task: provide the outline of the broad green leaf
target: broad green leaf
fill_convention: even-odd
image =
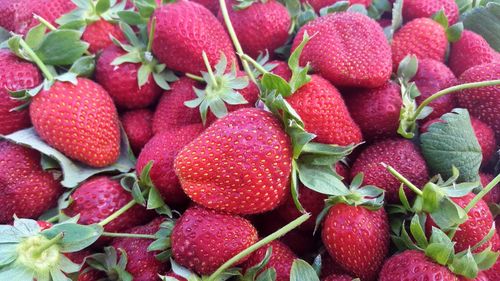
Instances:
[[[98,0],[95,7],[95,10],[97,14],[102,14],[107,11],[111,7],[110,2],[110,0]]]
[[[25,41],[29,47],[33,49],[37,49],[39,47],[43,40],[44,36],[46,32],[46,27],[42,24],[40,24],[34,27],[35,28],[30,29],[25,38]]]
[[[288,97],[292,93],[290,85],[281,77],[277,75],[270,73],[265,73],[262,77],[261,81],[262,85],[266,90],[271,91],[276,90],[276,92],[284,97]]]
[[[463,22],[465,29],[471,30],[480,35],[490,44],[490,46],[498,52],[500,51],[500,3],[489,3],[484,7],[479,7],[472,10],[463,15]]]
[[[48,229],[43,231],[42,233],[46,238],[51,239],[60,233],[63,233],[63,238],[59,244],[61,248],[61,252],[66,253],[79,251],[89,246],[95,242],[101,235],[103,231],[103,227],[97,224],[87,225],[82,225],[74,223],[68,223],[64,222],[55,225]]]
[[[87,77],[91,78],[93,75],[95,68],[96,61],[95,60],[95,56],[83,56],[74,62],[69,71],[76,74],[80,77]]]
[[[296,259],[293,263],[290,275],[290,281],[318,281],[320,280],[312,266],[306,262],[300,259]]]
[[[438,208],[433,212],[430,215],[434,221],[441,229],[445,230],[449,230],[459,225],[464,222],[468,218],[464,210],[450,199],[448,197],[444,197],[440,202],[439,208]]]
[[[308,163],[304,163],[298,162],[298,168],[300,181],[307,187],[313,190],[322,194],[331,195],[348,195],[350,192],[344,184],[336,175],[332,168],[328,166],[324,166],[312,165]]]
[[[40,47],[34,51],[40,59],[46,64],[51,65],[70,65],[80,58],[87,49],[89,44],[80,40],[81,33],[74,30],[56,30],[47,34]]]
[[[458,275],[460,275],[470,279],[476,278],[479,270],[477,265],[472,254],[469,249],[465,255],[458,257],[453,258],[453,262],[449,267],[451,271]]]

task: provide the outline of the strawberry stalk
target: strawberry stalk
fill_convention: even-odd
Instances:
[[[407,186],[415,193],[420,196],[424,195],[423,194],[423,192],[416,186],[407,179],[392,167],[383,163],[382,164],[394,177],[395,177],[401,182],[405,184]]]
[[[464,209],[467,214],[477,203],[500,182],[500,174],[499,174],[474,197]]]
[[[269,71],[268,71],[262,67],[262,65],[249,56],[243,53],[238,53],[238,54],[242,60],[243,61],[247,61],[251,63],[261,74],[269,73]]]
[[[207,281],[215,281],[219,276],[222,272],[231,267],[235,263],[249,255],[260,248],[277,239],[283,236],[303,223],[308,220],[312,216],[308,213],[306,213],[291,222],[278,230],[259,241],[233,257],[226,262],[221,266],[212,274],[208,277]]]
[[[19,43],[20,45],[24,50],[27,54],[39,68],[43,74],[46,79],[50,82],[54,81],[54,79],[55,79],[53,75],[46,66],[35,53],[24,40],[21,36],[19,39]]]
[[[142,234],[124,233],[102,232],[101,236],[119,238],[130,238],[149,239],[155,240],[158,238],[154,235]]]
[[[106,225],[124,213],[134,206],[136,203],[136,201],[135,200],[131,200],[131,201],[109,216],[105,219],[98,223],[99,225],[104,227]],[[145,192],[142,193],[145,194]]]
[[[60,233],[59,233],[53,238],[49,240],[40,246],[40,247],[33,251],[32,255],[35,257],[40,257],[42,253],[54,245],[55,245],[61,241],[64,235],[62,232]]]
[[[202,54],[203,60],[207,69],[210,79],[215,87],[217,88],[218,87],[218,83],[213,72],[212,68],[210,64],[207,56],[205,52],[206,51],[202,51]]]
[[[205,79],[204,81],[203,77],[193,74],[189,73],[185,73],[185,76],[193,80],[200,82],[205,82]]]
[[[148,41],[147,45],[146,52],[151,53],[153,41],[154,39],[154,34],[156,27],[156,17],[151,20],[151,26],[150,31],[148,37]]]

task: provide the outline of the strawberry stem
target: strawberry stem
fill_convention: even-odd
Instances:
[[[185,73],[185,76],[193,80],[200,82],[205,82],[205,79],[204,81],[203,77],[193,74],[189,73]]]
[[[151,28],[148,37],[148,42],[146,50],[146,52],[151,52],[153,40],[154,40],[154,34],[156,27],[156,17],[154,17],[151,22]]]
[[[46,20],[40,16],[36,14],[33,14],[33,18],[40,22],[42,24],[46,27],[52,31],[56,31],[57,29],[56,27]]]
[[[213,281],[217,279],[221,273],[230,267],[235,263],[262,247],[275,240],[283,236],[290,231],[294,229],[309,219],[312,216],[308,213],[306,213],[291,222],[283,227],[254,244],[238,254],[226,262],[221,266],[212,274],[208,277],[207,281]]]
[[[33,252],[33,256],[37,257],[41,257],[40,256],[43,252],[51,247],[61,241],[64,235],[62,232],[60,233],[59,233],[54,237],[43,244]]]
[[[20,45],[24,50],[27,54],[39,68],[42,72],[46,79],[50,82],[54,81],[55,78],[45,65],[35,53],[24,40],[20,35],[19,42]]]
[[[127,211],[136,204],[136,202],[135,200],[131,200],[131,201],[109,216],[105,219],[98,223],[100,226],[104,226],[112,221]]]
[[[251,63],[257,70],[263,74],[269,73],[269,71],[268,71],[262,67],[259,63],[249,56],[245,54],[239,54],[241,58],[243,61],[247,61]]]
[[[474,197],[468,204],[464,209],[467,214],[481,199],[497,185],[500,181],[500,174],[499,174]]]
[[[218,84],[216,79],[209,61],[207,56],[204,50],[202,53],[202,56],[205,64],[210,78],[214,86],[214,87],[218,87]]]
[[[125,233],[118,233],[108,232],[104,232],[103,231],[102,236],[109,237],[129,238],[150,239],[154,240],[158,238],[154,235],[143,234]]]
[[[383,163],[381,163],[389,172],[390,173],[401,182],[407,186],[415,193],[420,196],[424,195],[423,194],[423,192],[397,171],[392,167]]]

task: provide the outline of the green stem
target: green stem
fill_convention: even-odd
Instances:
[[[61,241],[64,235],[62,232],[60,233],[59,233],[54,237],[45,243],[39,248],[34,251],[33,254],[34,256],[39,257],[43,252],[59,242],[60,241]]]
[[[257,70],[263,74],[265,74],[269,72],[261,66],[259,63],[249,56],[245,54],[240,54],[240,56],[243,61],[247,61],[251,63]]]
[[[56,27],[46,20],[40,16],[36,14],[33,14],[34,19],[35,19],[45,26],[46,27],[52,31],[56,31],[57,29]]]
[[[311,217],[311,215],[307,213],[301,216],[280,229],[264,238],[246,249],[233,257],[221,266],[212,274],[208,277],[207,281],[212,281],[216,280],[219,275],[234,264],[245,257],[262,247],[284,235],[290,231],[294,229],[303,223]]]
[[[109,216],[105,219],[98,223],[99,225],[104,226],[112,221],[127,211],[131,208],[136,204],[136,202],[135,200],[131,200],[131,201]]]
[[[189,73],[185,73],[185,76],[196,81],[201,82],[205,82],[205,79],[204,81],[203,77],[193,74]]]
[[[419,116],[423,109],[427,106],[433,101],[447,94],[459,92],[463,90],[484,87],[491,86],[500,85],[500,80],[488,80],[490,81],[485,81],[469,83],[453,86],[440,91],[434,94],[426,99],[419,105],[414,114],[412,120],[415,120]]]
[[[20,45],[28,55],[39,68],[42,72],[46,79],[50,82],[54,81],[54,77],[51,72],[50,72],[46,66],[35,53],[22,38],[20,36],[19,41]]]
[[[235,32],[235,31],[230,19],[226,3],[226,0],[219,0],[220,7],[220,11],[222,15],[229,34],[232,40],[234,46],[238,54],[244,54],[243,50]],[[247,61],[243,60],[242,59],[242,64],[245,71],[253,83],[257,84],[257,83],[252,71],[249,66]]]
[[[59,215],[55,215],[57,216],[54,216],[45,220],[46,222],[50,223],[54,223],[58,221],[59,219]]]
[[[156,26],[156,18],[155,16],[152,20],[151,24],[151,28],[148,37],[148,42],[146,50],[147,52],[151,52],[153,40],[154,40],[154,34]]]
[[[405,184],[407,186],[415,193],[420,196],[424,195],[423,194],[423,192],[397,171],[392,167],[383,163],[382,163],[391,174],[401,182]]]
[[[474,197],[468,204],[464,209],[467,214],[477,203],[500,182],[500,174],[499,174]]]
[[[214,87],[218,87],[218,84],[216,79],[209,61],[207,56],[204,50],[202,53],[202,56],[205,64],[208,71],[209,76],[214,86]]]
[[[118,233],[108,232],[104,232],[103,231],[102,236],[109,237],[131,238],[133,238],[150,239],[154,240],[158,238],[154,235],[143,234],[125,233]]]

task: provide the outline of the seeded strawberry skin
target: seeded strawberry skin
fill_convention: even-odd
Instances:
[[[293,262],[297,257],[288,246],[283,243],[279,241],[273,241],[253,253],[243,266],[244,270],[256,265],[264,259],[266,252],[268,248],[272,247],[272,252],[271,257],[268,263],[262,270],[263,271],[269,268],[274,268],[276,272],[276,281],[290,281],[290,274]]]
[[[450,25],[454,24],[458,21],[459,15],[459,10],[458,6],[454,0],[405,0],[403,4],[403,18],[408,21],[417,18],[431,18],[435,14],[441,10],[443,10],[448,19]]]
[[[86,26],[86,27],[82,35],[82,40],[89,43],[89,51],[94,54],[114,44],[113,43],[110,37],[111,35],[119,41],[124,41],[125,37],[117,24],[113,24],[102,19],[101,19]]]
[[[153,112],[148,109],[139,109],[125,112],[121,117],[122,125],[127,136],[131,147],[135,155],[139,155],[142,149],[146,144],[153,136],[152,126]]]

